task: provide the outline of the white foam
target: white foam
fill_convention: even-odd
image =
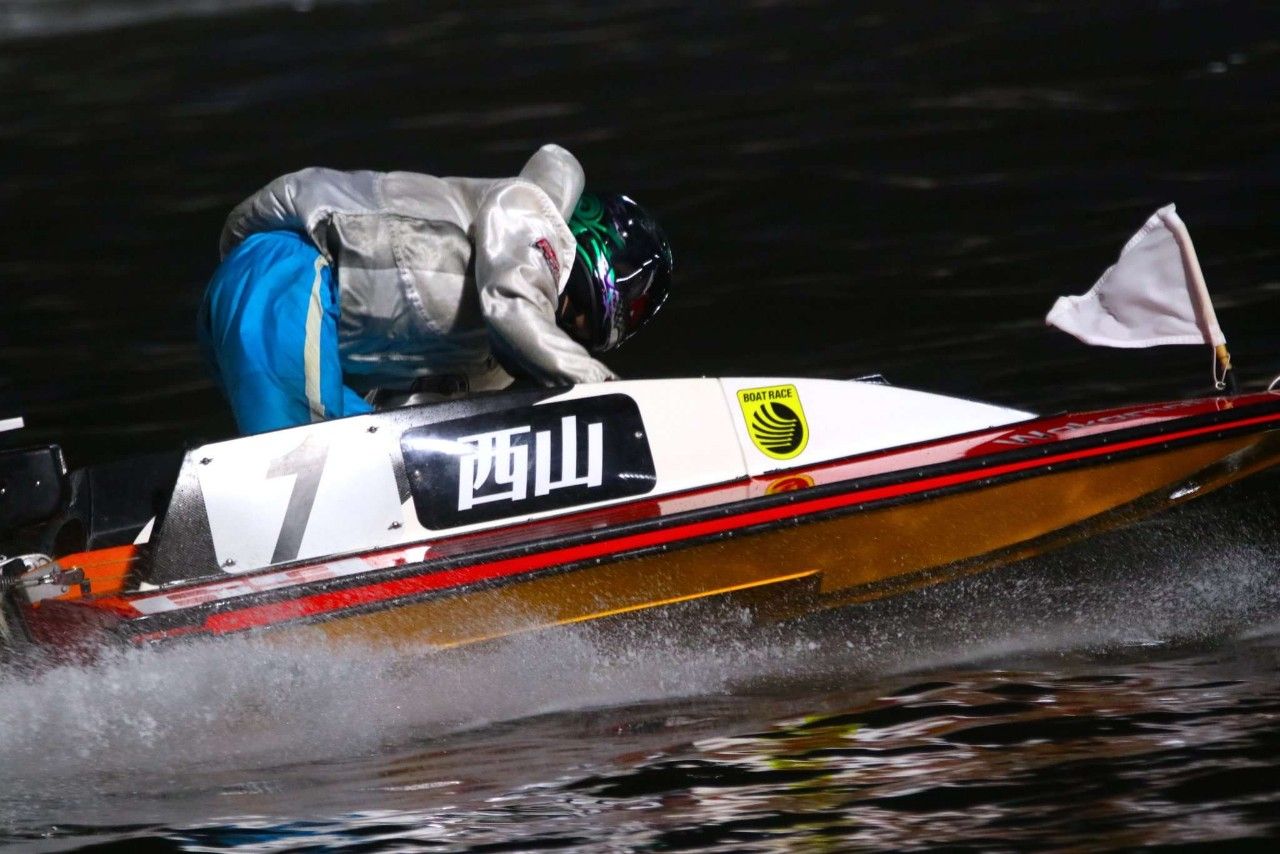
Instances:
[[[123,652],[92,666],[62,666],[32,677],[0,676],[0,789],[83,775],[181,774],[185,769],[206,772],[353,755],[404,739],[428,737],[508,719],[566,709],[618,704],[718,690],[723,685],[722,662],[715,659],[672,667],[652,657],[627,653],[607,655],[579,633],[559,632],[527,638],[481,652],[439,654],[400,652],[354,645],[329,649],[241,639],[163,650]]]

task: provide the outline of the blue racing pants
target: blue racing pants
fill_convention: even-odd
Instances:
[[[373,407],[343,383],[337,332],[339,313],[335,281],[327,261],[303,235],[288,231],[272,231],[251,235],[228,255],[214,273],[201,308],[199,324],[200,339],[218,381],[229,400],[241,433],[250,434],[371,411]]]

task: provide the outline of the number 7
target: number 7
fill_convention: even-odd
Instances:
[[[281,529],[271,560],[272,564],[289,561],[297,558],[315,500],[327,456],[328,446],[315,440],[315,436],[308,436],[298,447],[271,462],[267,471],[267,479],[293,474],[295,479]]]

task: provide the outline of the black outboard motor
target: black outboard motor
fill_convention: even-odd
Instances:
[[[0,451],[0,555],[17,543],[23,530],[49,521],[66,510],[70,499],[67,467],[61,448],[57,445],[42,445]]]
[[[150,519],[162,517],[184,455],[180,451],[160,452],[84,467],[68,473],[63,454],[58,445],[43,445],[0,451],[0,556],[39,552],[55,558],[69,553],[130,543]]]
[[[58,445],[40,445],[0,451],[0,662],[8,659],[24,638],[11,594],[29,568],[26,552],[31,550],[47,523],[66,512],[71,494],[66,462]]]

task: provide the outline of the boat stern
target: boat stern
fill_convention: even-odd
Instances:
[[[0,664],[20,659],[37,647],[59,660],[85,660],[93,657],[93,651],[104,647],[120,622],[120,616],[111,610],[95,606],[89,577],[81,566],[67,566],[44,555],[33,554],[0,560]]]

